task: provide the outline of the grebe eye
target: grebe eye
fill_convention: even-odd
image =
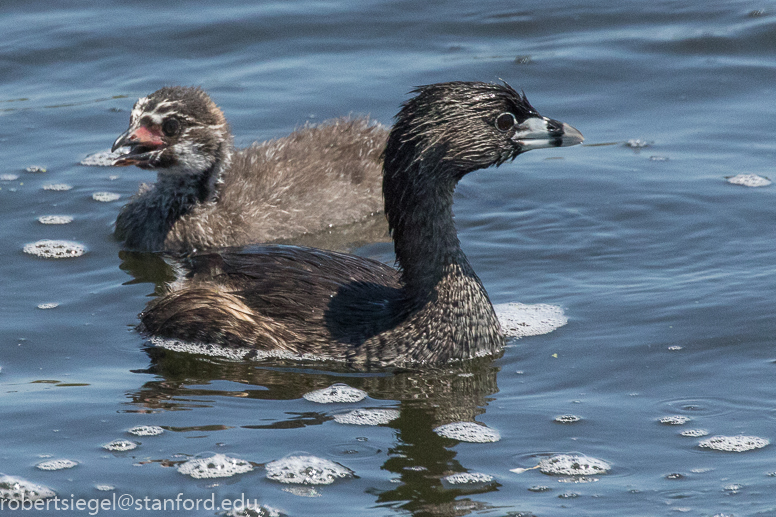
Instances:
[[[176,135],[180,130],[180,122],[175,118],[169,118],[163,121],[162,130],[166,136],[170,137]]]
[[[514,115],[508,112],[505,112],[498,116],[495,122],[497,129],[503,132],[505,132],[512,128],[516,123],[516,119]]]

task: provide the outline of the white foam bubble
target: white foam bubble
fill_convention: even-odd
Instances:
[[[760,176],[756,174],[738,174],[738,175],[727,178],[727,181],[732,184],[748,187],[764,187],[769,185],[773,182],[765,177]]]
[[[561,478],[557,481],[560,483],[569,483],[578,484],[587,483],[591,483],[599,481],[599,478],[586,476],[572,476],[574,477]]]
[[[92,194],[92,198],[96,201],[103,202],[110,202],[115,201],[121,198],[121,195],[117,193],[105,192],[96,192]]]
[[[557,306],[545,304],[536,304],[532,305],[519,303],[506,303],[494,305],[494,309],[499,320],[504,334],[509,337],[521,338],[528,336],[547,334],[558,328],[567,324],[568,320],[564,313],[563,309]]]
[[[723,490],[732,494],[736,494],[745,487],[744,486],[744,485],[733,483],[734,484],[724,485]]]
[[[685,430],[680,433],[681,436],[688,437],[696,437],[694,438],[706,436],[710,433],[708,431],[701,429],[688,429],[690,430]]]
[[[648,147],[651,145],[649,142],[642,139],[630,139],[624,144],[628,147],[635,149],[640,149]]]
[[[95,489],[99,491],[111,491],[115,490],[115,486],[104,484],[97,484],[99,485],[95,485]]]
[[[72,189],[73,188],[71,185],[62,183],[63,184],[47,184],[43,186],[44,191],[45,190],[52,191],[68,191]]]
[[[124,452],[135,449],[138,445],[137,443],[132,441],[122,439],[118,439],[102,445],[104,449],[115,452]]]
[[[53,497],[56,495],[54,491],[44,486],[32,483],[22,478],[0,474],[0,499],[15,501],[34,501]]]
[[[128,153],[128,148],[122,147],[113,152],[109,150],[102,151],[93,153],[87,156],[83,160],[79,161],[81,165],[90,166],[101,166],[106,167],[112,165],[114,161],[124,154]]]
[[[360,389],[354,388],[342,383],[338,383],[326,388],[317,390],[304,394],[303,398],[309,401],[323,404],[332,403],[353,403],[358,402],[366,398],[367,393]]]
[[[43,173],[47,172],[47,169],[43,167],[37,166],[30,166],[25,169],[26,172],[37,173]]]
[[[442,481],[450,485],[458,486],[463,485],[476,485],[493,483],[494,479],[493,476],[482,473],[458,473],[449,475],[442,478]]]
[[[682,425],[692,420],[688,417],[680,415],[673,415],[671,416],[666,416],[659,419],[659,423],[667,425]]]
[[[37,305],[37,308],[40,309],[46,310],[55,308],[59,306],[59,303],[53,302],[49,302],[51,303],[42,303]]]
[[[249,462],[238,458],[231,457],[221,454],[216,454],[212,456],[192,459],[182,464],[178,468],[178,472],[182,474],[190,476],[197,479],[216,478],[228,477],[249,472],[254,469],[253,465]]]
[[[548,458],[542,459],[539,464],[539,469],[542,473],[550,475],[581,476],[599,475],[607,473],[611,468],[609,464],[601,460],[581,455],[574,455],[560,454]]]
[[[241,360],[252,351],[248,348],[230,348],[213,345],[187,342],[179,340],[158,337],[154,336],[148,340],[154,346],[177,352],[189,353],[214,357],[221,357],[236,360]]]
[[[574,415],[568,414],[566,415],[560,415],[555,417],[554,421],[558,423],[568,424],[573,423],[579,422],[581,419],[581,417]]]
[[[33,243],[26,244],[23,249],[23,252],[45,258],[72,258],[82,256],[86,251],[85,246],[76,242],[61,240],[41,240]]]
[[[474,422],[457,422],[440,426],[434,429],[435,433],[443,437],[466,442],[477,443],[482,443],[495,442],[500,440],[500,433],[495,430]]]
[[[20,175],[14,174],[0,174],[0,181],[14,181],[18,179]]]
[[[65,215],[47,215],[38,217],[38,221],[43,224],[56,225],[68,224],[73,221],[73,217]]]
[[[703,448],[708,448],[713,450],[731,452],[742,452],[762,448],[766,446],[770,443],[768,439],[752,436],[723,436],[719,435],[700,442],[699,446]]]
[[[246,360],[263,361],[269,359],[279,359],[284,360],[318,362],[326,360],[331,361],[338,360],[326,356],[307,354],[296,355],[286,351],[276,350],[262,351],[249,348],[233,348],[210,344],[191,342],[174,339],[158,337],[150,337],[149,342],[154,346],[177,352],[224,358],[239,361]]]
[[[158,426],[137,426],[128,430],[127,432],[134,435],[139,436],[154,436],[162,434],[164,431],[164,429]]]
[[[51,460],[42,462],[36,465],[37,468],[41,470],[52,471],[67,469],[72,468],[78,465],[78,463],[74,461],[67,459],[58,459],[56,460]]]
[[[398,410],[388,409],[357,409],[347,413],[334,415],[334,420],[340,424],[363,425],[371,425],[373,426],[386,424],[398,418],[400,414]]]
[[[267,478],[281,483],[311,485],[328,485],[339,479],[349,478],[353,476],[353,471],[335,462],[313,456],[290,456],[269,463],[265,466]]]

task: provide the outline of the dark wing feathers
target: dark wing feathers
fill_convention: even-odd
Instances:
[[[394,320],[392,312],[401,296],[398,271],[375,260],[345,254],[295,246],[263,245],[194,254],[182,260],[180,265],[187,271],[186,288],[153,301],[141,316],[142,331],[155,335],[235,347],[251,347],[263,350],[321,351],[321,344],[326,343],[332,353],[344,353],[346,344],[358,343],[381,331]],[[344,345],[341,351],[331,342],[340,342]]]

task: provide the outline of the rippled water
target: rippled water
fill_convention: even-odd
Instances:
[[[355,2],[78,2],[10,1],[0,11],[0,153],[0,315],[0,472],[50,489],[65,498],[130,498],[251,499],[290,516],[309,515],[776,515],[776,318],[775,186],[747,187],[726,180],[742,173],[774,179],[776,6],[763,1],[687,2]],[[512,341],[501,360],[402,374],[345,372],[288,364],[246,364],[150,348],[133,330],[137,314],[171,271],[154,255],[122,252],[110,234],[118,209],[151,172],[78,165],[89,154],[106,150],[126,127],[133,100],[167,84],[203,86],[225,111],[239,145],[286,134],[303,123],[354,112],[388,124],[412,86],[443,80],[501,80],[523,89],[541,113],[577,126],[587,138],[584,147],[530,152],[509,165],[468,176],[458,188],[455,208],[462,245],[495,302],[561,305],[569,323],[551,333]],[[328,485],[295,486],[268,479],[265,464],[291,457],[315,457],[354,472]],[[250,463],[254,469],[228,478],[196,479],[177,471],[186,461],[219,455]],[[588,457],[612,467],[604,474],[569,478],[530,469],[557,455]],[[434,433],[444,424],[475,421],[498,433],[500,440],[471,444]],[[23,253],[24,245],[43,240],[71,241],[86,247],[80,257],[52,260]],[[340,383],[367,392],[360,402],[319,404],[302,395]],[[356,410],[400,411],[379,426],[340,424],[334,417]],[[719,436],[765,446],[742,452],[723,452],[698,445]],[[356,252],[392,261],[390,244],[376,243]],[[137,448],[123,453],[102,448],[115,440],[135,441]],[[137,426],[160,426],[165,432],[152,437],[127,433]],[[41,470],[39,463],[77,462],[71,469]],[[219,509],[181,510],[170,515],[216,515]],[[41,224],[44,216],[73,217],[68,224]]]

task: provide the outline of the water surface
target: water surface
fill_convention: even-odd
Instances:
[[[250,498],[294,516],[303,515],[776,515],[776,444],[741,453],[701,449],[699,441],[717,435],[776,439],[776,323],[773,314],[776,274],[775,186],[748,189],[725,180],[743,172],[774,178],[776,9],[768,2],[470,2],[195,2],[161,5],[157,2],[5,1],[0,18],[0,147],[3,159],[0,184],[0,379],[2,414],[0,472],[49,487],[61,497],[104,498],[125,494],[135,498]],[[104,149],[126,128],[133,100],[168,84],[202,85],[224,110],[239,145],[287,134],[299,125],[345,114],[367,114],[388,125],[412,86],[444,80],[502,80],[525,92],[542,114],[573,124],[587,137],[584,147],[531,152],[502,167],[472,174],[458,186],[455,209],[460,240],[494,302],[546,303],[563,307],[570,323],[550,334],[512,341],[501,360],[420,372],[367,374],[288,364],[243,364],[152,349],[133,329],[137,314],[170,273],[157,256],[123,252],[110,233],[119,208],[152,172],[78,165],[85,156]],[[264,464],[291,455],[310,455],[340,463],[356,475],[331,484],[297,489],[265,478]],[[611,471],[585,483],[527,470],[544,458],[560,453],[585,455],[609,463]],[[254,463],[253,472],[203,481],[176,472],[183,461],[219,453]],[[465,443],[438,436],[432,429],[455,421],[477,421],[500,433],[497,443]],[[71,240],[87,246],[80,258],[47,261],[22,253],[23,245],[43,239]],[[301,395],[341,382],[368,393],[360,403],[316,404]],[[343,425],[333,417],[352,409],[398,409],[399,418],[381,426]],[[492,482],[457,487],[441,479],[461,471],[492,476]],[[391,245],[379,242],[356,250],[361,254],[392,262]],[[45,472],[35,465],[54,458],[77,461],[72,469]],[[118,438],[140,443],[132,452],[109,452],[101,446]],[[163,427],[160,436],[137,437],[126,432],[139,424]],[[69,225],[40,224],[39,216],[72,215]],[[97,202],[94,192],[121,194],[118,201]],[[659,423],[670,415],[690,418],[681,426]],[[215,515],[218,510],[181,511],[170,515]],[[560,414],[582,417],[577,423],[556,423]],[[45,190],[52,184],[70,184],[71,190]],[[708,432],[706,437],[681,436],[696,429]]]

